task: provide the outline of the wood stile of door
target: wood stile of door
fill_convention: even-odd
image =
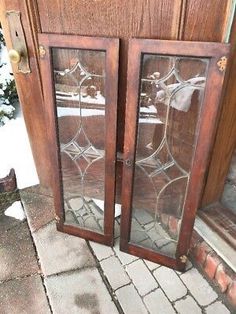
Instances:
[[[203,41],[206,42],[224,42],[226,35],[227,30],[226,29],[228,21],[232,8],[232,0],[216,0],[212,1],[198,0],[183,0],[184,8],[183,24],[181,30],[179,38],[181,40]]]
[[[47,52],[41,59],[41,68],[43,80],[44,98],[47,103],[46,112],[49,118],[49,124],[47,127],[50,131],[50,153],[53,157],[54,162],[53,165],[53,185],[55,208],[58,217],[57,230],[64,232],[111,246],[114,241],[114,216],[115,194],[115,172],[116,150],[116,123],[117,101],[118,67],[119,39],[83,37],[72,35],[71,36],[65,35],[39,34],[39,42]],[[104,234],[100,234],[95,232],[70,225],[65,225],[65,221],[63,199],[61,168],[56,117],[54,85],[51,50],[52,47],[61,48],[89,49],[93,50],[106,51],[106,103],[105,116],[106,131],[105,136],[105,178],[104,229]]]
[[[217,63],[222,56],[228,56],[229,50],[229,45],[214,43],[187,42],[171,41],[147,40],[134,39],[130,41],[129,52],[128,78],[125,127],[124,161],[128,160],[130,162],[124,162],[122,188],[122,206],[121,229],[121,236],[120,249],[125,252],[180,270],[184,270],[186,262],[181,261],[181,257],[187,254],[196,212],[201,196],[206,168],[209,160],[209,153],[212,143],[212,138],[215,131],[217,113],[219,109],[221,90],[224,78],[224,73],[219,71]],[[137,130],[137,119],[139,108],[139,93],[140,67],[141,57],[142,53],[179,56],[208,58],[210,60],[208,69],[207,82],[204,99],[202,106],[201,114],[197,129],[198,136],[191,169],[190,182],[184,207],[177,248],[175,258],[170,257],[144,248],[138,245],[130,243],[130,239],[133,184]]]
[[[235,120],[236,113],[235,106],[235,83],[234,74],[236,67],[234,62],[236,53],[235,45],[236,41],[236,19],[234,16],[234,21],[231,28],[231,34],[229,41],[233,52],[229,59],[229,79],[225,88],[222,104],[222,109],[220,115],[215,138],[209,166],[200,207],[203,208],[220,200],[222,195],[225,181],[229,168],[236,141]],[[207,41],[212,42],[225,42],[229,31],[229,22],[232,16],[234,1],[228,0],[217,0],[213,1],[195,0],[184,0],[185,4],[183,23],[179,38],[181,40]]]
[[[10,34],[9,24],[6,17],[6,11],[15,11],[20,12],[21,21],[24,32],[29,58],[31,72],[26,74],[17,72],[17,65],[12,64],[12,68],[16,84],[17,91],[28,134],[33,156],[36,166],[36,168],[40,182],[45,187],[50,187],[50,179],[52,175],[50,164],[51,164],[50,156],[48,153],[47,131],[43,127],[47,121],[44,108],[42,88],[40,77],[39,65],[37,61],[37,47],[34,36],[35,32],[34,26],[30,18],[26,1],[12,0],[9,1],[5,0],[0,0],[0,19],[7,48],[11,49],[13,45]]]
[[[212,153],[212,157],[206,182],[206,184],[202,200],[202,208],[203,208],[221,200],[222,195],[224,188],[225,181],[227,177],[232,158],[236,145],[236,126],[235,122],[236,116],[236,82],[235,78],[236,68],[236,16],[235,14],[234,22],[232,26],[230,39],[231,49],[231,55],[229,60],[228,75],[227,83],[224,91],[222,111],[221,112],[215,141]]]

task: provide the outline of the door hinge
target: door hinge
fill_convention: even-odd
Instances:
[[[188,259],[186,255],[183,255],[179,257],[179,258],[182,264],[183,262],[185,264],[186,263]]]
[[[39,49],[39,54],[40,58],[44,58],[46,54],[46,50],[44,46],[43,45],[39,45],[38,51]]]
[[[217,63],[217,65],[219,69],[219,71],[224,72],[226,68],[227,64],[227,60],[228,61],[226,56],[222,56]]]
[[[60,222],[60,217],[57,215],[55,215],[55,219],[57,223]]]

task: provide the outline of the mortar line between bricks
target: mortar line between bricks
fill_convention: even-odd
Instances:
[[[53,222],[57,223],[56,222],[55,217],[54,219],[53,217],[51,220],[41,226],[39,226],[41,227],[35,230],[31,230],[33,231],[29,230],[31,231],[32,235],[36,233],[45,227],[46,227],[52,223]]]
[[[234,307],[233,309],[232,307],[229,303],[229,305],[227,304],[227,300],[225,296],[223,295],[224,296],[220,296],[218,293],[218,298],[210,303],[210,304],[207,305],[202,307],[205,314],[205,312],[207,307],[208,307],[216,302],[220,302],[228,309],[230,313],[234,313],[235,311]]]
[[[73,268],[59,272],[53,273],[48,275],[44,275],[43,273],[43,278],[50,278],[55,276],[59,276],[67,274],[69,274],[69,275],[76,272],[77,273],[82,273],[82,272],[90,269],[91,270],[97,268],[94,266],[84,266],[81,268]]]
[[[160,284],[159,284],[157,280],[158,286],[159,287],[155,290],[160,289],[161,290],[167,299],[170,303],[174,311],[178,314],[176,308],[175,310],[174,303],[176,301],[171,301],[168,297],[164,290],[162,289]],[[144,300],[143,301],[144,303]]]
[[[127,283],[121,286],[114,290],[112,291],[117,292],[119,290],[132,284],[132,282],[128,282],[130,283]]]
[[[122,264],[122,262],[117,254],[112,255],[114,256],[118,259],[121,264],[123,268],[130,265],[134,262],[138,260],[139,259],[130,262],[126,264]]]
[[[230,308],[227,303],[227,302],[219,288],[212,283],[201,270],[194,260],[191,259],[191,260],[193,267],[190,269],[185,272],[187,272],[191,270],[194,267],[199,273],[203,278],[205,280],[206,280],[209,285],[217,295],[217,298],[213,301],[207,305],[203,306],[199,304],[199,303],[192,294],[183,281],[181,277],[184,273],[179,274],[176,272],[177,275],[180,279],[183,284],[186,288],[188,292],[188,293],[195,301],[200,307],[201,309],[205,308],[214,303],[217,301],[219,301],[226,306],[227,309],[230,310]]]
[[[150,270],[148,266],[142,258],[138,258],[129,262],[128,263],[123,265],[122,262],[119,257],[116,253],[116,252],[112,247],[113,252],[114,250],[114,255],[112,256],[116,256],[120,262],[123,268],[125,268],[138,261],[139,260],[143,261],[144,264],[153,277],[155,281],[156,280],[157,281],[153,274],[154,271],[160,267],[162,266],[160,264],[156,269],[152,270]],[[130,255],[131,254],[125,253],[126,254]],[[125,271],[127,272],[126,269]],[[106,257],[105,259],[107,259]]]
[[[53,312],[49,297],[47,293],[46,287],[45,285],[43,276],[42,271],[40,260],[38,253],[36,243],[35,245],[34,239],[31,232],[28,221],[28,220],[26,217],[27,224],[29,231],[33,247],[34,247],[35,255],[37,261],[38,267],[39,265],[40,275],[39,273],[41,280],[42,284],[45,294],[47,301],[48,306],[51,313],[53,313]],[[23,207],[24,209],[24,206]]]
[[[111,255],[103,258],[99,260],[96,256],[96,254],[93,249],[92,250],[94,254],[94,256],[95,256],[99,263],[108,259],[114,256],[116,255]],[[92,248],[92,247],[91,246],[91,248]]]
[[[151,274],[151,275],[157,283],[158,285],[158,287],[150,291],[146,294],[142,296],[140,295],[138,291],[137,291],[142,300],[145,306],[144,297],[160,288],[160,289],[164,294],[167,298],[167,299],[170,303],[172,307],[175,311],[177,314],[177,311],[175,310],[174,303],[176,301],[171,301],[168,297],[164,290],[162,288],[160,284],[154,275],[153,272],[158,269],[159,267],[152,271],[151,271],[143,260],[144,259],[138,259],[141,260],[143,262],[147,269]],[[127,272],[126,272],[132,283],[135,288],[136,288],[135,283],[134,285],[133,281],[130,277]],[[136,260],[134,261],[132,261],[132,263],[136,261],[138,261]],[[181,298],[183,298],[187,295],[186,293],[186,295]],[[159,265],[161,266],[160,267],[165,267],[163,266]],[[186,289],[188,290],[187,287]]]
[[[175,305],[175,303],[181,301],[179,300],[184,300],[185,299],[189,296],[193,298],[194,300],[195,301],[196,301],[194,297],[192,295],[188,289],[187,288],[187,292],[184,296],[180,297],[173,301],[172,301]],[[197,303],[198,307],[199,305],[202,309],[203,306],[200,306],[201,305]]]
[[[128,264],[124,266],[123,267],[134,286],[135,286],[135,285],[132,279],[129,275],[126,269],[126,266],[131,265],[133,263],[139,261],[137,260],[141,260],[147,269],[148,273],[149,271],[150,273],[153,278],[157,283],[158,287],[156,288],[155,288],[144,295],[142,296],[138,293],[139,294],[141,298],[143,298],[150,293],[154,291],[160,287],[160,284],[159,283],[151,271],[146,264],[143,259],[139,259],[135,260]]]
[[[22,276],[17,276],[13,278],[5,279],[7,280],[2,280],[0,281],[0,285],[3,284],[7,283],[11,281],[22,279],[24,279],[32,277],[39,276],[41,277],[41,273],[37,272],[35,273],[34,273]]]
[[[122,267],[125,267],[130,265],[139,260],[141,259],[138,258],[130,262],[128,262],[128,263],[123,265],[118,255],[115,253],[115,255],[119,260],[122,265]],[[129,253],[124,253],[127,254]]]
[[[154,275],[155,274],[152,274],[154,278],[158,284],[158,288],[155,290],[160,289],[166,297],[167,299],[170,303],[174,311],[177,313],[177,311],[175,307],[175,302],[177,302],[177,301],[185,298],[185,296],[186,298],[189,292],[189,289],[184,285],[186,287],[187,293],[183,296],[178,299],[174,300],[176,301],[171,301],[167,295],[164,290],[161,286],[160,284]],[[158,270],[156,269],[154,270],[152,271],[154,272],[156,270]],[[166,267],[164,266],[160,265],[162,266],[160,267]],[[147,296],[149,294],[148,292]],[[150,269],[149,271],[151,272]]]
[[[147,311],[148,314],[151,314],[146,305],[144,301],[144,297],[141,296],[132,279],[129,275],[127,271],[126,270],[125,266],[122,265],[122,262],[121,264],[129,279],[130,279],[130,283],[126,285],[123,286],[127,286],[131,284],[133,286],[137,293],[139,295],[142,302],[144,306]],[[139,259],[137,260],[141,260],[143,259]],[[114,290],[116,291],[119,289]],[[135,261],[137,261],[136,259]],[[122,288],[121,286],[120,288]]]
[[[164,294],[167,298],[167,299],[170,303],[175,312],[177,313],[177,312],[174,306],[173,301],[169,300],[169,299],[166,294],[161,287],[159,283],[151,271],[146,264],[147,263],[144,263],[143,259],[137,259],[133,261],[132,261],[128,264],[124,265],[122,264],[119,258],[116,254],[114,251],[116,257],[117,257],[122,267],[126,273],[129,279],[130,279],[130,283],[127,284],[120,287],[113,291],[115,292],[123,287],[130,285],[130,284],[133,285],[133,286],[137,293],[140,297],[145,308],[149,314],[150,314],[149,310],[148,310],[144,301],[144,297],[147,295],[152,292],[160,288],[160,289]],[[135,262],[137,262],[137,260],[141,260],[144,264],[149,272],[150,272],[155,281],[157,282],[158,286],[158,287],[151,291],[146,294],[146,295],[142,296],[139,293],[132,279],[129,275],[127,271],[126,270],[126,266],[127,266]],[[109,257],[105,259],[107,259],[111,257],[110,255]],[[115,250],[112,247],[113,251]],[[108,282],[109,286],[111,285]],[[111,287],[112,291],[114,290]],[[95,257],[97,260],[96,256],[95,254]],[[99,266],[101,267],[100,264]],[[186,289],[188,290],[187,287]],[[159,268],[158,266],[157,268]],[[98,262],[99,264],[99,261]]]
[[[32,194],[35,195],[39,195],[45,197],[47,197],[53,199],[53,196],[51,195],[46,194],[38,192],[31,191],[27,191],[28,188],[24,188],[22,189],[19,190],[20,195],[22,193],[27,193],[28,195]]]
[[[207,305],[203,306],[202,305],[202,309],[204,309],[204,310],[209,306],[215,303],[216,302],[222,301],[218,296],[218,298]],[[222,302],[222,303],[223,303],[224,302]]]
[[[137,293],[139,295],[142,302],[144,306],[147,311],[148,314],[151,314],[146,305],[143,299],[143,298],[139,293],[131,278],[129,277],[131,281],[128,285],[132,284],[131,285],[133,286]]]
[[[86,240],[86,242],[90,251],[94,258],[96,263],[96,267],[102,279],[102,280],[106,287],[111,298],[117,309],[119,313],[120,314],[125,314],[118,300],[115,296],[113,292],[114,291],[106,278],[106,277],[103,271],[99,261],[88,240]]]
[[[212,285],[206,280],[210,286],[216,293],[218,297],[214,300],[208,304],[206,305],[201,305],[196,299],[191,292],[187,287],[183,281],[182,282],[181,276],[182,274],[179,275],[177,274],[180,277],[181,281],[186,288],[187,290],[187,295],[186,293],[185,297],[188,295],[193,298],[193,299],[196,303],[201,309],[203,311],[205,311],[206,308],[211,305],[218,301],[222,302],[222,304],[224,304],[228,310],[229,310],[228,306],[223,298],[223,296],[221,295],[219,295],[219,293],[213,289]],[[179,298],[174,301],[174,303],[181,300],[183,298]],[[196,266],[195,268],[199,271],[200,275],[202,275],[198,268]],[[203,275],[202,277],[205,279],[205,278]],[[188,271],[191,270],[190,268]]]
[[[155,288],[149,291],[149,292],[142,296],[141,297],[145,298],[145,297],[154,292],[160,288],[159,284],[158,287]]]
[[[194,260],[194,265],[195,267],[199,272],[202,276],[208,283],[213,289],[216,293],[218,297],[217,298],[217,299],[209,304],[210,305],[204,306],[206,307],[212,305],[214,302],[219,301],[220,301],[230,312],[235,311],[234,307],[232,310],[232,308],[232,306],[227,299],[226,294],[222,293],[220,289],[217,284],[215,284],[209,280],[210,279],[206,276],[198,265],[196,266],[195,262]]]
[[[154,271],[155,271],[159,268],[164,266],[161,265],[159,264],[155,264],[158,265],[156,268],[151,270],[148,266],[146,262],[147,261],[149,260],[144,260],[143,259],[144,263],[149,270],[153,275]]]
[[[199,306],[202,310],[203,306],[199,304],[199,303],[195,298],[191,292],[185,284],[181,279],[180,276],[178,276],[182,283],[185,287],[187,291],[186,295],[184,297],[176,299],[177,300],[173,301],[174,305],[177,301],[181,301],[180,300],[188,295],[191,296],[198,306]],[[177,272],[176,274],[178,275]]]
[[[5,232],[8,232],[16,228],[21,226],[22,225],[26,222],[27,222],[27,226],[28,226],[28,222],[26,217],[24,220],[20,221],[15,225],[6,229]],[[9,216],[4,215],[7,217]]]
[[[46,297],[50,312],[53,314],[53,313],[52,304],[51,306],[49,295],[48,295],[44,279],[45,278],[41,277],[43,287]]]

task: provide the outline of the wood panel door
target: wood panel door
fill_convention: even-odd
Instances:
[[[122,192],[121,250],[180,270],[184,269],[196,212],[201,195],[216,123],[229,48],[227,44],[132,39],[129,48],[128,78],[125,129],[124,160]]]
[[[116,39],[66,35],[40,34],[39,39],[40,56],[45,105],[49,123],[48,128],[50,136],[50,154],[53,159],[53,182],[54,200],[57,217],[57,229],[64,232],[109,245],[113,245],[113,237],[115,206],[115,177],[116,143],[117,97],[119,40]]]

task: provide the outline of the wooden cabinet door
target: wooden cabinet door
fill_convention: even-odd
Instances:
[[[195,216],[201,194],[215,127],[229,48],[226,44],[153,40],[143,39],[132,39],[129,46],[128,77],[125,128],[124,160],[122,194],[121,250],[179,270],[184,269]]]
[[[116,142],[117,98],[119,39],[115,39],[48,34],[39,34],[39,48],[45,105],[49,123],[48,128],[50,136],[50,154],[53,159],[53,186],[58,230],[109,245],[113,244],[113,235],[115,200],[115,176]]]

